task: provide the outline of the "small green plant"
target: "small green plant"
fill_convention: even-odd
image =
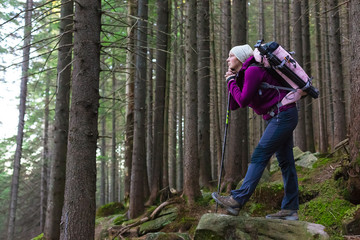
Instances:
[[[42,232],[40,235],[36,236],[37,237],[30,239],[33,240],[45,240],[44,235]]]
[[[259,203],[252,203],[249,208],[249,210],[248,210],[250,214],[262,213],[263,209],[264,211],[265,206],[263,204]]]

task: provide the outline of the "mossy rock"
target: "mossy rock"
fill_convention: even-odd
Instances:
[[[167,225],[171,223],[178,217],[177,208],[166,208],[158,215],[160,216],[154,219],[155,220],[148,221],[140,225],[139,232],[140,235],[143,235],[150,232],[155,232],[160,230]]]
[[[127,216],[123,215],[119,215],[115,217],[114,216],[113,223],[116,225],[120,225],[129,219],[127,219]]]
[[[106,204],[98,208],[96,212],[96,217],[103,217],[122,213],[125,209],[124,205],[122,203],[118,202],[112,202],[107,204]]]
[[[275,209],[280,208],[284,193],[283,183],[281,182],[272,182],[268,183],[265,183],[261,184],[256,188],[254,193],[251,199],[254,202],[263,204],[266,208],[270,209],[277,208]]]
[[[271,220],[263,218],[245,217],[238,216],[238,217],[221,214],[204,214],[198,225],[195,233],[194,240],[201,240],[206,239],[211,240],[234,239],[281,239],[285,240],[292,239],[329,239],[328,235],[324,230],[324,226],[317,224],[299,221]]]
[[[302,217],[299,219],[303,220],[316,223],[325,226],[331,236],[341,236],[342,232],[343,224],[343,219],[346,215],[351,209],[355,208],[355,206],[347,201],[339,198],[331,199],[322,197],[320,198],[316,198],[311,201],[299,206],[300,208],[299,215]]]
[[[145,239],[148,240],[191,240],[190,236],[186,233],[172,233],[158,232],[156,233],[149,233],[147,234]]]

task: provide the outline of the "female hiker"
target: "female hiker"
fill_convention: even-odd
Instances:
[[[253,153],[242,185],[240,189],[232,190],[230,196],[221,196],[215,192],[212,195],[216,202],[226,209],[231,215],[238,215],[239,211],[249,199],[253,193],[272,155],[275,153],[282,172],[282,176],[284,184],[284,196],[281,206],[281,211],[274,214],[267,215],[266,218],[275,219],[298,220],[297,211],[299,207],[298,194],[298,183],[293,154],[293,133],[298,121],[298,115],[295,102],[283,106],[281,102],[288,92],[277,89],[261,89],[260,86],[262,82],[274,85],[280,86],[276,79],[264,68],[256,66],[252,48],[247,45],[236,46],[231,49],[227,60],[228,66],[228,70],[225,75],[227,83],[228,90],[231,95],[230,102],[230,109],[234,110],[238,108],[251,107],[257,115],[262,115],[263,119],[266,120],[267,126],[260,140]]]

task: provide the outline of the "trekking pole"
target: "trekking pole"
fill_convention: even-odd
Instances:
[[[220,172],[218,182],[218,187],[217,191],[218,195],[220,193],[221,181],[222,174],[224,161],[225,155],[225,149],[226,145],[227,133],[229,123],[230,107],[230,101],[231,95],[229,91],[228,93],[228,97],[226,115],[224,133],[224,137],[222,149],[222,155],[221,159]],[[216,206],[215,213],[217,213],[218,205],[217,201],[216,203]]]

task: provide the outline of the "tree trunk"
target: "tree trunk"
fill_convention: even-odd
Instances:
[[[30,52],[31,37],[32,21],[32,16],[33,0],[27,0],[25,7],[26,10],[25,15],[23,55],[21,84],[20,87],[20,94],[19,117],[17,133],[16,142],[16,147],[14,159],[12,180],[11,185],[11,190],[9,210],[8,221],[7,235],[7,239],[10,240],[14,239],[17,203],[18,197],[19,183],[21,163],[22,149],[24,130],[24,120],[26,108],[27,92],[28,72],[29,68]]]
[[[147,28],[148,10],[148,0],[139,0],[138,5],[138,18],[139,18],[137,34],[136,55],[136,68],[134,88],[135,89],[134,96],[134,142],[132,162],[131,182],[130,193],[129,217],[132,219],[137,217],[144,212],[144,177],[146,169],[146,164],[145,157],[146,152],[145,143],[145,107],[146,101],[146,78],[147,73],[146,64]]]
[[[277,12],[278,8],[277,1],[279,0],[273,0],[273,29],[274,27],[273,34],[273,41],[278,41],[278,33],[280,29],[278,29],[278,16]]]
[[[111,160],[111,188],[110,193],[111,199],[110,197],[110,202],[115,202],[119,201],[118,198],[119,186],[118,175],[119,177],[119,172],[116,154],[116,146],[117,144],[116,139],[116,135],[117,131],[116,124],[117,120],[116,115],[116,103],[117,83],[115,74],[116,70],[116,66],[115,59],[113,59],[112,68],[112,110],[111,108],[112,114],[112,134],[111,141],[112,139]]]
[[[289,28],[290,24],[289,7],[289,0],[283,0],[283,40],[284,38],[283,43],[282,43],[285,49],[290,50],[290,30]]]
[[[101,206],[105,204],[106,202],[106,195],[108,194],[107,190],[106,185],[105,186],[107,176],[105,173],[105,169],[107,165],[106,162],[107,162],[106,151],[106,122],[107,118],[106,115],[107,115],[105,111],[104,110],[103,115],[100,119],[101,119],[101,131],[100,152],[101,157],[100,172],[100,204]],[[102,91],[102,97],[106,96],[106,82],[104,82],[101,87]],[[105,101],[102,102],[105,104]]]
[[[199,170],[198,147],[197,135],[198,131],[197,126],[198,122],[197,113],[197,76],[196,72],[197,68],[196,37],[197,37],[196,30],[196,19],[197,13],[196,0],[190,0],[186,2],[186,28],[185,51],[185,64],[186,68],[185,85],[185,105],[186,109],[185,116],[185,147],[184,170],[184,194],[187,198],[189,204],[194,204],[196,199],[201,195],[199,183]]]
[[[220,169],[222,156],[222,145],[223,145],[221,133],[223,133],[226,119],[226,110],[227,88],[223,78],[228,68],[226,60],[229,55],[229,51],[231,48],[231,4],[230,0],[222,1],[221,9],[223,9],[223,13],[221,17],[222,24],[223,28],[220,28],[223,30],[222,35],[220,38],[221,51],[220,72],[220,81],[214,83],[215,88],[214,91],[214,106],[215,121],[219,125],[216,131],[216,136],[217,160],[214,169],[216,170],[216,174],[214,174],[214,179],[217,179],[220,173]],[[228,161],[227,160],[226,154],[224,161]],[[215,47],[214,50],[215,53]]]
[[[46,83],[45,98],[44,121],[44,128],[43,133],[44,131],[43,140],[43,151],[41,171],[41,188],[40,199],[41,197],[40,204],[40,229],[42,233],[44,230],[45,221],[46,217],[47,202],[48,190],[48,165],[50,160],[49,153],[49,106],[50,102],[49,95],[50,78],[51,77],[47,76]]]
[[[223,184],[228,186],[227,191],[231,190],[233,186],[237,184],[239,179],[244,176],[247,170],[248,160],[248,111],[246,107],[232,112],[230,115],[229,125],[228,158],[227,164],[225,166],[225,172]],[[233,29],[232,42],[232,46],[246,44],[247,36],[247,27],[246,1],[237,1],[233,3],[232,22]]]
[[[334,130],[333,124],[334,120],[333,115],[332,93],[331,84],[329,57],[329,50],[328,23],[328,19],[326,15],[321,18],[322,32],[322,42],[323,44],[322,48],[323,60],[323,65],[322,67],[324,71],[323,83],[324,95],[324,102],[325,108],[324,108],[326,119],[326,133],[328,137],[327,139],[326,146],[327,150],[332,145],[334,136],[333,128]],[[322,0],[321,3],[321,12],[327,12],[327,0]]]
[[[259,7],[259,11],[258,18],[259,16],[258,22],[259,20],[258,35],[259,39],[265,39],[265,24],[264,7],[264,1],[262,0],[258,0]],[[240,45],[237,43],[235,43],[235,45]]]
[[[333,103],[334,129],[334,139],[333,143],[332,148],[337,144],[346,138],[346,121],[343,85],[342,61],[342,57],[340,43],[339,17],[338,0],[329,0],[329,10],[328,14],[329,24],[329,38],[330,58],[331,80]]]
[[[303,60],[302,37],[302,30],[301,7],[301,0],[294,0],[292,4],[293,18],[292,17],[293,29],[292,33],[293,37],[292,45],[293,43],[293,49],[295,52],[295,58],[297,62],[301,65],[303,65]],[[303,99],[297,102],[297,106],[299,110],[299,118],[298,125],[295,130],[295,146],[298,146],[301,150],[306,151],[306,146],[305,111],[305,103]]]
[[[44,232],[44,237],[47,239],[59,239],[60,233],[60,225],[62,209],[64,202],[65,181],[66,169],[67,142],[68,138],[69,120],[70,89],[71,75],[72,49],[72,45],[73,37],[72,33],[73,23],[73,1],[62,0],[61,11],[60,30],[60,34],[62,34],[59,44],[57,72],[57,89],[55,111],[54,134],[54,144],[53,157],[51,166],[49,190],[46,218]]]
[[[302,41],[303,45],[303,67],[306,73],[311,77],[312,72],[311,65],[311,58],[310,54],[311,52],[310,45],[310,41],[309,8],[309,0],[303,0],[302,3],[303,15],[302,13],[303,29],[303,37]],[[304,99],[305,121],[306,150],[313,152],[315,152],[314,135],[314,131],[313,126],[316,124],[313,122],[312,115],[313,101],[311,97],[307,97]]]
[[[95,217],[96,203],[95,199],[96,185],[96,156],[98,132],[99,85],[100,57],[101,3],[97,0],[79,0],[76,5],[75,14],[74,53],[74,65],[72,87],[72,96],[69,127],[68,150],[67,155],[65,193],[64,205],[62,217],[61,234],[60,239],[94,239]]]
[[[152,204],[155,200],[159,191],[162,187],[162,178],[163,174],[164,146],[164,120],[165,100],[167,60],[168,32],[169,23],[168,22],[168,0],[157,0],[157,13],[158,17],[157,22],[157,30],[156,37],[157,41],[156,46],[156,72],[155,95],[154,120],[153,157],[151,192],[148,204]]]
[[[323,57],[321,53],[321,49],[322,45],[321,39],[320,10],[319,2],[315,2],[315,28],[316,42],[315,40],[316,56],[315,60],[316,62],[316,82],[320,89],[324,89],[324,82],[323,71],[322,67],[321,62],[323,62]],[[319,137],[319,152],[324,154],[327,150],[327,139],[325,119],[326,118],[325,111],[325,101],[322,96],[321,98],[317,100],[317,109],[319,120],[318,139]],[[325,93],[320,93],[323,94]]]
[[[177,121],[177,93],[178,71],[178,39],[178,14],[177,3],[175,0],[174,16],[172,25],[174,26],[173,31],[174,36],[173,43],[173,53],[171,61],[171,70],[172,76],[169,82],[170,84],[169,107],[169,141],[168,139],[169,145],[168,150],[169,150],[168,154],[169,158],[169,187],[176,190],[176,169],[177,145],[176,147],[177,139],[176,131]]]
[[[152,165],[153,153],[152,155],[153,149],[153,69],[154,71],[153,66],[154,65],[152,61],[149,61],[147,65],[148,65],[147,70],[147,116],[146,129],[147,133],[146,136],[146,152],[147,150],[146,157],[147,169],[148,187],[150,187],[152,183],[151,181],[152,179]],[[148,47],[148,55],[149,59],[153,59],[153,50],[149,45]]]
[[[355,204],[360,204],[360,163],[359,159],[360,147],[360,127],[359,123],[360,119],[360,93],[359,95],[360,87],[360,51],[359,53],[360,45],[359,41],[360,35],[359,27],[358,27],[360,12],[360,5],[355,1],[350,1],[350,33],[351,49],[353,49],[351,56],[351,68],[350,66],[352,86],[351,91],[351,104],[352,108],[351,113],[351,119],[352,119],[350,127],[349,145],[350,153],[351,165],[348,189],[350,194],[350,200]]]
[[[176,189],[180,192],[183,188],[183,175],[184,177],[183,170],[184,159],[183,136],[183,102],[184,96],[183,98],[184,81],[183,81],[185,73],[184,68],[184,47],[185,46],[181,45],[178,50],[179,67],[179,71],[180,77],[179,75],[177,84],[178,98],[178,127],[177,131],[178,145],[178,154],[179,154],[176,165]],[[184,2],[181,2],[179,7],[180,15],[180,19],[181,19],[179,24],[182,25],[184,17],[183,18]],[[180,40],[179,38],[180,43],[183,43],[184,35],[182,26],[179,31]]]
[[[124,198],[125,200],[129,198],[130,194],[131,169],[132,165],[133,143],[134,125],[134,88],[135,68],[133,67],[135,63],[135,57],[134,53],[135,43],[134,41],[135,37],[135,19],[132,17],[128,17],[129,25],[130,26],[128,29],[127,56],[126,69],[127,67],[126,90],[127,101],[126,108],[126,115],[125,138],[125,157],[124,180]],[[128,0],[128,12],[130,16],[135,16],[137,11],[137,0]]]
[[[198,140],[199,152],[200,174],[200,185],[203,187],[211,187],[211,165],[209,164],[210,156],[210,108],[209,104],[210,100],[210,33],[210,23],[209,19],[210,15],[209,6],[209,1],[205,0],[198,0],[197,24],[198,38],[197,46],[198,46],[198,111]]]

